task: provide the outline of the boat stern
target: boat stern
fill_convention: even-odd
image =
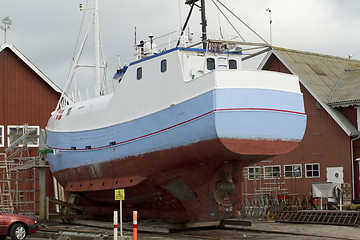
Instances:
[[[306,124],[306,116],[304,108],[303,96],[300,90],[298,77],[293,75],[266,71],[215,71],[214,76],[216,80],[215,103],[215,120],[216,130],[219,138],[228,149],[236,153],[243,155],[277,155],[284,154],[294,149],[301,141],[305,132]]]

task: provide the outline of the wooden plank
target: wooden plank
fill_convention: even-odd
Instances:
[[[221,221],[221,226],[227,225],[242,226],[252,226],[252,222],[251,221],[236,219],[225,219]]]
[[[27,148],[24,146],[22,147],[21,147],[11,154],[10,156],[6,158],[7,161],[11,161],[12,160],[20,153]]]

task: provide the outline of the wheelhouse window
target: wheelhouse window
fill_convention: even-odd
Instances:
[[[137,70],[137,80],[141,80],[142,78],[142,74],[143,76],[142,71],[142,67],[139,67]]]
[[[273,179],[280,178],[281,172],[280,166],[264,166],[264,179]]]
[[[229,60],[229,69],[237,69],[237,61],[232,59],[233,60]]]
[[[0,126],[0,147],[4,147],[4,126]]]
[[[261,167],[249,167],[248,170],[248,180],[256,180],[260,179],[261,169]]]
[[[207,58],[207,69],[210,70],[214,70],[215,68],[215,59],[213,58]]]
[[[320,164],[318,163],[314,163],[310,164],[305,164],[305,170],[306,178],[319,178],[320,176]]]
[[[27,146],[30,147],[38,147],[39,145],[39,137],[38,139],[40,129],[39,126],[28,126],[26,130],[30,132],[29,133],[26,138],[27,142]],[[7,130],[8,134],[8,146],[10,146],[12,144],[25,133],[25,129],[24,126],[20,125],[21,126],[8,126]],[[19,146],[24,146],[21,144],[19,144]]]
[[[165,59],[161,61],[161,71],[162,73],[167,71],[167,60]]]
[[[294,164],[290,165],[284,165],[284,172],[285,178],[301,178],[302,176],[302,168],[301,164]]]

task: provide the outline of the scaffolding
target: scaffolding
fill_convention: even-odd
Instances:
[[[244,188],[244,202],[243,215],[246,217],[256,216],[254,217],[263,217],[267,216],[269,210],[273,208],[285,207],[289,210],[293,210],[308,209],[308,196],[305,194],[299,194],[296,190],[296,176],[291,176],[280,173],[280,169],[275,169],[276,165],[272,165],[272,160],[267,161],[263,161],[261,166],[254,165],[250,167],[253,170],[250,173],[249,168],[244,168],[243,172]],[[290,190],[286,187],[290,187]]]
[[[10,144],[8,148],[5,149],[4,153],[0,154],[1,159],[0,164],[0,210],[4,212],[17,213],[35,216],[36,214],[36,210],[38,186],[38,180],[37,165],[39,165],[39,158],[30,153],[28,142],[36,140],[37,142],[39,137],[34,129],[30,129],[27,124],[15,128],[7,135]]]

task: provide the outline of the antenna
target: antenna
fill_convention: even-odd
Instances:
[[[272,24],[271,9],[269,8],[267,8],[266,11],[269,12],[269,17],[270,21],[269,19],[270,29],[270,45],[272,45]]]
[[[0,26],[0,30],[4,30],[4,43],[6,43],[6,31],[9,30],[10,30],[10,26],[12,22],[9,17],[8,15],[7,17],[6,17],[2,20],[2,24],[4,24]]]

